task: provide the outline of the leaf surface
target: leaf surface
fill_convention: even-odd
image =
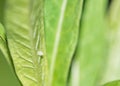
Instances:
[[[5,30],[2,24],[0,22],[0,39],[4,41],[5,41]]]
[[[5,29],[1,23],[0,24],[0,49],[1,51],[4,55],[7,61],[11,68],[14,68],[11,66],[13,66],[11,61],[11,57],[9,51],[7,44],[7,40],[6,42],[7,38],[6,40],[6,34]]]
[[[113,0],[111,5],[110,10],[108,14],[108,16],[107,20],[108,18],[109,32],[108,36],[109,40],[109,46],[108,57],[106,65],[107,65],[105,71],[102,81],[103,84],[108,82],[120,80],[120,0]]]
[[[8,44],[13,61],[15,68],[17,74],[19,78],[23,85],[24,86],[46,86],[47,82],[47,65],[46,58],[44,34],[44,24],[43,17],[44,19],[43,8],[43,4],[44,4],[43,0],[35,0],[37,1],[29,0],[7,0],[7,3],[5,11],[5,22],[7,34]],[[40,53],[41,51],[43,54],[42,56]]]
[[[47,55],[49,68],[49,86],[66,86],[66,85],[68,74],[69,69],[71,60],[75,50],[77,42],[79,29],[79,23],[81,15],[80,16],[81,12],[82,4],[83,0],[58,0],[45,0],[45,26],[46,38],[46,42],[47,48],[46,46],[47,51]]]
[[[6,58],[2,52],[0,48],[0,85],[5,86],[21,86],[21,84],[16,76],[14,70],[13,72],[13,68],[12,71],[10,66],[12,65],[8,64],[8,63],[5,58]],[[0,44],[0,46],[1,46],[1,45]],[[7,83],[6,84],[6,82],[7,82]]]
[[[112,81],[105,84],[104,86],[120,86],[120,81],[118,80],[116,81]]]
[[[100,83],[99,83],[101,76],[101,75],[103,71],[106,58],[106,52],[107,48],[106,45],[107,43],[106,38],[106,34],[107,28],[105,26],[105,20],[104,20],[106,5],[106,0],[86,0],[84,6],[80,28],[79,32],[80,36],[79,34],[78,44],[75,56],[75,59],[73,63],[72,71],[71,76],[72,78],[71,83],[72,81],[71,86],[99,86]]]
[[[4,13],[4,9],[6,0],[0,0],[0,22],[3,23]]]

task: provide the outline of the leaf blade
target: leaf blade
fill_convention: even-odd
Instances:
[[[10,53],[11,53],[15,68],[17,74],[19,78],[23,85],[28,86],[41,86],[46,84],[47,68],[46,56],[45,52],[44,37],[44,32],[42,32],[44,29],[44,27],[41,27],[43,23],[43,15],[40,13],[44,13],[41,11],[43,4],[43,0],[34,1],[22,0],[18,1],[14,0],[9,0],[11,1],[7,1],[8,8],[6,10],[6,17],[5,21],[7,33],[8,45],[10,49]],[[38,55],[37,54],[38,51],[42,51],[44,54],[42,57]],[[39,25],[37,24],[40,23]],[[29,7],[30,5],[30,9]],[[38,9],[35,9],[36,8]],[[38,31],[35,31],[36,30]]]
[[[53,1],[46,0],[46,6],[45,10],[46,14],[45,19],[46,20],[45,23],[46,41],[47,45],[46,50],[47,48],[47,54],[50,74],[49,83],[50,86],[65,86],[67,83],[67,77],[70,65],[71,60],[75,49],[76,47],[78,34],[78,30],[80,17],[82,5],[81,4],[83,0],[74,0],[76,1],[69,0]],[[63,65],[66,68],[62,68]],[[54,10],[51,9],[54,8]]]
[[[109,30],[108,29],[109,33],[108,36],[109,40],[108,38],[109,46],[108,57],[106,65],[107,65],[105,71],[102,81],[102,84],[109,82],[120,80],[119,65],[120,58],[119,51],[120,44],[119,43],[119,39],[120,35],[119,37],[120,27],[120,9],[119,11],[120,7],[120,2],[119,0],[115,0],[113,1],[112,1],[109,12],[108,13],[108,19],[107,17],[108,21],[107,19]]]
[[[101,76],[101,75],[103,71],[104,67],[103,65],[106,59],[105,57],[107,48],[106,34],[107,29],[105,25],[104,15],[106,7],[106,1],[104,0],[87,0],[84,5],[83,14],[81,21],[81,25],[79,32],[80,34],[77,48],[75,56],[75,59],[73,63],[72,73],[71,73],[72,78],[73,78],[71,82],[72,86],[74,86],[74,82],[76,85],[77,86],[95,86],[101,84],[99,83]],[[77,71],[77,75],[75,75],[76,73],[75,68]],[[76,76],[76,80],[75,78],[74,76]]]

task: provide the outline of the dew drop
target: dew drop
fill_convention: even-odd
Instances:
[[[43,52],[42,51],[38,51],[37,54],[37,55],[42,56],[43,56]]]

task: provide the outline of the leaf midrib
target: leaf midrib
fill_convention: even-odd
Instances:
[[[63,22],[64,18],[65,11],[67,4],[67,0],[63,0],[62,6],[61,7],[61,11],[58,24],[57,26],[57,30],[55,38],[53,51],[52,54],[52,61],[51,59],[52,63],[51,61],[50,72],[50,78],[49,85],[51,86],[53,77],[54,69],[55,64],[54,66],[55,62],[57,53],[57,51],[59,44],[60,38],[62,27]]]

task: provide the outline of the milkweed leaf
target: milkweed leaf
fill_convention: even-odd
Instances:
[[[49,69],[49,86],[66,86],[67,82],[67,78],[70,65],[71,60],[75,50],[77,42],[78,36],[79,27],[79,23],[81,15],[80,16],[81,12],[82,4],[83,0],[58,0],[45,0],[45,26],[46,38],[46,42],[47,48],[46,46],[47,54]]]
[[[111,5],[110,10],[108,14],[108,18],[109,32],[108,36],[109,40],[109,46],[108,57],[106,65],[107,65],[105,71],[104,75],[103,76],[102,82],[103,84],[109,82],[113,81],[120,80],[120,67],[119,69],[120,61],[120,52],[119,54],[120,50],[120,0],[113,0]]]
[[[20,83],[18,78],[17,78],[13,69],[11,71],[11,67],[10,66],[12,65],[8,64],[8,63],[5,58],[6,58],[0,49],[0,70],[1,68],[0,73],[0,85],[5,86],[21,86],[21,83]],[[7,82],[7,83],[6,84],[6,82]]]
[[[4,55],[11,68],[13,68],[12,65],[13,67],[11,60],[9,50],[7,44],[6,38],[6,34],[5,29],[1,23],[0,24],[0,49],[1,51]]]
[[[5,30],[2,24],[0,22],[0,40],[1,38],[4,42],[5,40]]]
[[[117,81],[113,81],[109,82],[102,86],[120,86],[120,81],[118,79]]]
[[[105,25],[105,19],[104,21],[106,6],[106,0],[86,0],[84,6],[81,22],[79,33],[80,34],[77,48],[75,56],[75,59],[73,63],[71,76],[72,78],[71,82],[72,86],[99,86],[100,84],[99,82],[104,68],[103,64],[104,64],[106,60],[107,42],[106,37],[106,33],[107,29]]]
[[[46,55],[45,48],[44,29],[44,23],[43,19],[44,19],[43,9],[44,1],[42,0],[32,1],[34,0],[7,0],[6,4],[7,3],[5,11],[6,16],[5,17],[5,23],[6,27],[8,44],[13,61],[15,68],[17,74],[19,78],[23,85],[24,86],[46,86],[47,82],[47,68]],[[38,55],[39,50],[43,52],[43,56]]]

